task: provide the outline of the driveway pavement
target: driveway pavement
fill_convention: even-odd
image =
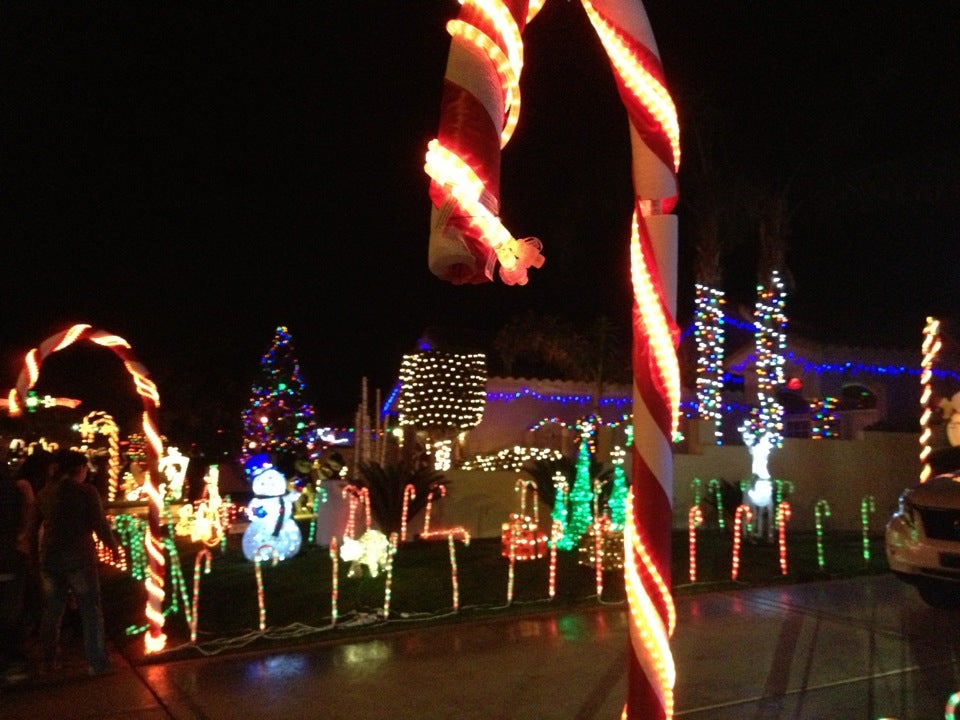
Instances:
[[[598,605],[581,610],[444,625],[416,625],[365,639],[337,640],[335,632],[319,634],[316,643],[288,651],[202,655],[192,659],[133,666],[115,652],[118,672],[106,677],[86,678],[78,658],[59,681],[33,682],[0,692],[0,718],[108,718],[120,720],[180,720],[313,718],[361,720],[617,720],[626,688],[627,615],[625,605]],[[924,606],[913,591],[889,574],[795,585],[677,596],[678,624],[672,645],[678,672],[675,717],[687,720],[772,720],[781,718],[819,720],[931,720],[943,718],[948,699],[960,689],[960,611],[935,611]]]

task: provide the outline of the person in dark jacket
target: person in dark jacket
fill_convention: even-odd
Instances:
[[[0,466],[0,683],[5,685],[27,680],[26,630],[24,620],[29,574],[29,545],[27,541],[27,521],[34,499],[32,488],[26,480],[12,477],[5,461]]]
[[[41,651],[41,671],[49,672],[58,668],[60,630],[69,592],[73,593],[79,610],[83,633],[84,651],[90,675],[102,675],[111,669],[106,649],[96,548],[92,533],[115,554],[118,546],[95,487],[86,482],[89,468],[86,456],[78,451],[65,451],[59,458],[59,472],[54,480],[44,485],[37,495],[28,530],[28,535],[38,558],[43,591],[43,607],[39,635]]]

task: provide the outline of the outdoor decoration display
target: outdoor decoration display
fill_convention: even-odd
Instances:
[[[146,528],[145,545],[149,559],[147,576],[145,582],[147,597],[145,612],[148,622],[145,638],[145,652],[152,653],[162,650],[166,644],[163,609],[165,573],[165,560],[161,521],[163,502],[157,487],[159,476],[158,462],[163,450],[161,437],[157,428],[156,418],[160,400],[157,388],[133,353],[130,344],[120,337],[84,324],[76,324],[64,331],[50,337],[27,353],[15,386],[9,391],[7,409],[11,416],[21,416],[28,394],[37,382],[41,365],[46,357],[71,345],[80,340],[88,340],[96,345],[110,349],[118,356],[132,379],[143,406],[142,425],[145,438],[145,457],[147,468],[144,488],[148,501],[148,523]]]
[[[623,568],[623,532],[615,530],[608,515],[598,515],[591,524],[587,531],[580,539],[578,543],[578,561],[580,565],[608,570]]]
[[[389,540],[386,535],[375,529],[369,529],[357,539],[345,535],[340,548],[340,559],[351,563],[348,573],[348,577],[356,577],[362,573],[362,566],[366,567],[371,577],[376,577],[386,566],[389,559],[390,545]]]
[[[624,713],[625,720],[655,720],[673,715],[674,665],[668,642],[676,619],[669,584],[671,530],[672,464],[670,445],[677,431],[680,385],[676,352],[678,334],[673,317],[676,293],[677,227],[672,211],[676,204],[680,149],[678,115],[665,84],[656,44],[643,5],[635,0],[581,0],[607,54],[629,120],[635,202],[630,245],[634,331],[633,364],[635,442],[625,528],[627,590],[633,628],[628,669],[628,695]],[[541,242],[534,238],[518,240],[498,221],[500,148],[509,140],[520,114],[519,79],[524,62],[521,34],[543,3],[465,0],[458,16],[446,26],[453,37],[445,75],[438,137],[428,144],[425,170],[430,177],[431,215],[429,267],[436,276],[457,284],[490,281],[497,262],[505,284],[526,284],[528,269],[542,266]]]
[[[625,450],[617,445],[611,452],[611,459],[614,467],[613,474],[613,485],[608,502],[611,524],[614,531],[622,533],[625,524],[626,514],[626,502],[629,489],[623,466]]]
[[[204,490],[201,499],[193,504],[184,504],[179,511],[179,520],[174,530],[178,536],[188,536],[192,542],[201,542],[212,548],[225,540],[227,529],[231,523],[231,512],[234,508],[232,503],[224,502],[219,493],[219,465],[210,465],[204,479]]]
[[[722,417],[723,364],[724,356],[724,308],[725,300],[723,291],[700,283],[695,283],[695,309],[694,332],[697,348],[696,387],[699,416],[713,424],[714,443],[722,445],[721,421]]]
[[[201,574],[209,574],[211,570],[211,564],[212,560],[210,552],[204,548],[199,551],[195,557],[194,570],[194,577],[192,603],[191,607],[192,611],[190,618],[190,626],[191,642],[195,643],[197,638],[197,633],[199,606],[199,594]]]
[[[932,372],[934,360],[943,346],[939,336],[940,324],[938,320],[932,317],[927,317],[926,325],[923,332],[924,337],[922,348],[921,375],[920,379],[922,391],[920,401],[921,406],[920,429],[921,433],[919,440],[921,448],[919,458],[922,467],[919,479],[921,483],[926,482],[932,474],[932,468],[929,463],[929,457],[932,451],[931,443],[932,433],[931,422],[933,414],[931,405],[932,393]]]
[[[539,530],[539,512],[537,486],[535,482],[521,478],[516,481],[514,490],[520,493],[520,512],[510,514],[508,522],[503,523],[501,532],[502,556],[522,561],[542,558],[547,552],[547,535]],[[533,508],[532,515],[526,514],[526,499],[528,491],[532,497]]]
[[[503,557],[512,557],[516,560],[523,561],[542,558],[547,553],[547,535],[539,530],[538,524],[535,519],[530,516],[517,513],[511,513],[508,522],[503,523],[501,532],[502,552]]]
[[[452,353],[429,349],[402,356],[399,379],[398,416],[400,425],[421,428],[452,429],[458,431],[474,427],[482,420],[486,399],[485,391],[487,376],[486,358],[483,353]]]
[[[865,562],[869,563],[871,555],[869,532],[869,515],[876,511],[876,505],[875,498],[871,495],[862,497],[861,506],[862,542],[863,552],[863,558]]]
[[[93,443],[97,434],[106,435],[108,442],[108,479],[107,498],[108,502],[113,502],[116,498],[119,485],[120,469],[121,462],[120,455],[119,428],[113,417],[105,411],[94,411],[86,415],[82,420],[78,428],[85,443]]]
[[[588,436],[585,432],[581,437],[575,469],[575,478],[567,500],[569,508],[565,522],[565,535],[561,543],[561,549],[572,549],[577,547],[579,540],[589,529],[593,522],[595,499],[595,490],[590,474],[590,452]]]
[[[343,532],[344,537],[352,539],[355,537],[356,529],[356,517],[357,509],[361,503],[365,509],[366,525],[366,531],[370,530],[372,523],[369,492],[368,488],[364,487],[360,487],[352,484],[348,484],[343,487],[341,491],[341,497],[348,499],[349,505],[349,510],[346,525]]]
[[[431,539],[437,537],[446,537],[448,542],[448,551],[451,569],[452,601],[454,611],[458,611],[459,607],[459,581],[455,550],[455,538],[459,537],[465,546],[469,546],[470,542],[470,534],[463,527],[456,527],[448,530],[430,531],[424,531],[421,535],[421,539]]]
[[[159,469],[167,481],[160,484],[160,492],[167,502],[178,501],[182,499],[187,468],[190,460],[175,447],[168,447],[166,452],[159,462]]]
[[[823,570],[825,562],[824,556],[823,535],[823,518],[829,518],[831,513],[829,504],[825,499],[821,499],[816,502],[814,510],[815,518],[816,544],[817,551],[818,567]]]
[[[253,559],[255,570],[259,616],[259,628],[262,632],[266,626],[266,611],[264,597],[261,564],[262,560],[267,559],[271,561],[274,567],[276,566],[280,558],[275,548],[269,545],[262,545],[253,552]]]
[[[278,326],[269,349],[262,357],[260,363],[261,378],[252,387],[249,403],[242,416],[244,430],[242,455],[245,462],[254,455],[268,453],[279,463],[279,458],[290,459],[301,457],[312,461],[317,452],[318,433],[314,410],[304,397],[305,389],[291,335],[285,326]]]
[[[295,490],[288,490],[287,479],[263,456],[257,456],[248,461],[247,468],[254,495],[247,507],[249,524],[243,534],[242,545],[244,556],[253,562],[264,547],[272,548],[279,562],[297,554],[302,544],[302,533],[293,516],[293,507],[300,493]]]
[[[735,514],[732,557],[731,574],[731,579],[736,580],[739,574],[740,558],[740,552],[742,541],[742,535],[749,529],[749,525],[754,517],[750,505],[742,504],[736,508]]]
[[[696,529],[703,524],[703,513],[698,503],[690,508],[688,515],[688,533],[689,555],[689,576],[690,582],[696,582],[697,577],[696,554]]]
[[[778,505],[776,510],[778,531],[779,557],[781,572],[785,576],[788,572],[788,565],[786,535],[786,524],[792,513],[789,503],[785,501]]]

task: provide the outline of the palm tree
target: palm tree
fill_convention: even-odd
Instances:
[[[419,514],[426,506],[430,493],[449,483],[442,474],[430,467],[405,461],[382,465],[377,462],[359,462],[357,475],[353,480],[353,484],[368,491],[372,518],[381,531],[388,536],[392,533],[401,531],[403,516],[403,502],[407,486],[413,486],[414,496],[407,502],[407,518],[408,522]]]

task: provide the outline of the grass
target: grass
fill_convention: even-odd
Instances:
[[[190,628],[184,608],[191,602],[198,545],[177,544],[183,583],[177,584],[169,566],[166,583],[166,606],[176,597],[178,608],[168,612],[164,630],[168,637],[167,651],[144,657],[142,635],[127,633],[129,627],[144,624],[145,584],[112,568],[103,573],[105,615],[111,639],[134,661],[158,661],[247,649],[272,648],[387,632],[419,623],[459,622],[508,613],[539,612],[599,603],[627,605],[622,570],[604,571],[602,593],[598,598],[595,568],[579,565],[576,551],[558,552],[554,599],[549,598],[549,558],[515,563],[512,596],[508,602],[509,560],[501,555],[500,539],[475,539],[467,546],[459,541],[455,544],[458,584],[458,609],[454,604],[450,557],[447,540],[413,540],[400,545],[395,556],[388,603],[386,574],[349,576],[349,563],[338,562],[337,622],[332,617],[333,562],[328,547],[305,545],[298,555],[274,566],[266,562],[261,567],[265,631],[259,629],[260,608],[254,564],[245,559],[240,549],[240,536],[233,535],[224,550],[211,550],[211,573],[200,575],[196,643],[190,643]],[[738,578],[731,579],[733,541],[730,529],[704,528],[697,532],[696,583],[689,579],[689,549],[687,532],[674,532],[672,548],[672,587],[673,595],[846,577],[887,571],[882,535],[869,537],[870,559],[865,560],[862,535],[855,533],[827,533],[822,537],[823,569],[819,562],[815,533],[787,534],[788,573],[781,574],[778,543],[741,543]]]

